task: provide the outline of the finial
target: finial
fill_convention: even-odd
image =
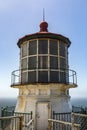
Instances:
[[[47,30],[48,27],[48,24],[45,20],[45,11],[43,7],[43,20],[40,24],[40,32],[48,32],[48,28]]]
[[[43,21],[45,21],[45,11],[43,7]]]

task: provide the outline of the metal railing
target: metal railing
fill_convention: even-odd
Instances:
[[[18,112],[14,112],[14,115],[17,116],[23,116],[23,123],[24,125],[28,123],[32,118],[32,113],[33,115],[32,111],[28,113]]]
[[[69,122],[63,121],[58,120],[48,119],[48,130],[80,130],[80,124],[75,124],[74,122],[74,124]],[[55,124],[55,127],[52,125]]]
[[[7,112],[2,115],[4,117],[0,117],[0,130],[22,130],[22,128],[26,128],[34,130],[33,129],[33,125],[32,112],[28,113],[14,112],[14,116],[9,116],[9,112],[5,111]]]
[[[53,112],[53,116],[52,114],[53,122],[51,119],[51,123],[50,121],[49,124],[52,123],[54,124],[52,124],[53,130],[58,130],[56,129],[61,130],[71,130],[71,125],[69,125],[70,122],[71,124],[71,113],[66,112],[68,113],[56,113],[54,110]],[[69,122],[67,123],[69,124],[64,124],[65,121],[66,123]],[[59,122],[62,121],[63,123]],[[56,121],[57,121],[57,122],[56,123]]]
[[[18,126],[17,125],[18,119],[14,119],[14,122],[13,119],[9,118],[11,116],[12,118],[15,114],[15,117],[23,117],[22,123],[22,127],[26,127],[30,128],[31,125],[33,125],[33,120],[32,123],[31,122],[30,126],[25,125],[27,124],[31,121],[29,120],[32,120],[32,112],[26,113],[21,112],[23,113],[20,112],[14,112],[15,107],[14,106],[10,107],[7,106],[7,107],[2,108],[1,111],[1,118],[6,119],[2,121],[1,119],[0,122],[0,130],[5,130],[6,129],[7,130],[8,126],[7,128],[8,125],[10,128],[10,124],[11,126],[11,130],[13,130],[13,127],[16,128],[14,130],[16,130]],[[13,121],[15,125],[13,126]]]
[[[7,117],[0,117],[1,126],[0,130],[22,130],[26,128],[28,129],[26,130],[33,130],[34,128],[34,120],[32,119],[27,123],[25,125],[24,121],[24,117],[22,116],[9,116]],[[10,123],[8,124],[5,122],[9,121],[10,119]]]
[[[73,123],[74,123],[80,124],[80,130],[87,130],[87,115],[85,114],[76,113],[72,113]]]
[[[55,130],[87,130],[87,115],[86,114],[74,113],[57,113],[53,112],[53,117],[52,115],[53,119],[49,119],[48,122],[49,126],[49,130],[52,130],[50,129]]]
[[[63,72],[64,74],[62,78],[62,76],[58,76],[61,78],[58,80],[58,83],[62,83],[71,84],[77,85],[77,76],[75,71],[70,69],[60,69],[59,73]],[[12,72],[11,77],[11,85],[17,85],[24,84],[28,84],[29,83],[28,80],[24,81],[26,82],[22,81],[22,75],[23,73],[21,72],[27,72],[30,70],[26,69],[18,69],[20,70],[16,70]],[[51,81],[47,82],[48,83]],[[39,72],[39,69],[38,70]]]
[[[22,130],[22,128],[23,116],[9,116],[7,117],[0,117],[1,126],[0,130]],[[8,122],[10,123],[7,123]]]
[[[33,130],[34,128],[34,120],[32,118],[28,123],[24,125],[24,126],[28,128],[28,130]]]
[[[57,120],[68,121],[66,122],[71,122],[71,112],[63,113],[56,113],[54,110],[53,112],[53,116],[52,114],[53,119]]]
[[[71,116],[71,122],[63,120],[62,121],[62,117],[61,120],[57,119],[48,119],[48,130],[87,130],[87,115],[83,114],[76,113],[72,113]],[[31,130],[31,129],[33,130],[34,128],[34,120],[32,119],[29,121],[25,123],[24,120],[24,116],[10,116],[8,117],[0,117],[0,121],[2,126],[0,129],[1,130],[22,130],[27,128],[27,130]],[[5,123],[9,120],[10,120],[10,123],[8,124]]]

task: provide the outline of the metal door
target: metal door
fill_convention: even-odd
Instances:
[[[47,102],[43,103],[37,103],[37,125],[36,123],[37,127],[37,130],[47,130],[48,126],[48,122],[49,112],[49,103],[45,103]]]

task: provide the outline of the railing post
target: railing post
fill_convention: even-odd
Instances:
[[[48,130],[51,130],[51,121],[48,120]]]
[[[54,120],[54,110],[52,113],[52,117]]]
[[[34,119],[32,122],[32,130],[34,130]]]
[[[31,112],[31,120],[32,118],[32,110]]]
[[[75,125],[74,118],[74,114],[73,112],[71,117],[72,125],[72,130],[80,130],[80,127],[76,127]]]
[[[74,130],[74,113],[72,113],[71,116],[72,128],[72,130]]]
[[[4,112],[5,108],[2,107],[1,110],[1,117],[4,117]],[[1,120],[1,126],[2,130],[4,130],[4,120]]]
[[[23,122],[23,116],[19,117],[19,130],[22,130]]]

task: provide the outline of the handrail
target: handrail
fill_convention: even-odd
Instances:
[[[72,113],[72,115],[77,116],[83,117],[87,117],[87,115],[85,114],[76,113]]]
[[[72,129],[73,130],[75,130],[73,129],[77,127],[78,129],[79,130],[80,130],[80,124],[77,124],[72,122],[68,122],[60,120],[50,119],[48,119],[48,130],[51,130],[52,126],[53,128],[53,123],[57,123],[65,125],[70,125]],[[52,124],[51,125],[51,123],[52,123]]]
[[[60,120],[48,119],[49,122],[62,123],[60,124],[68,125],[72,126],[72,123],[70,122],[62,121]],[[76,124],[75,122],[74,126],[79,127],[80,127],[80,124]]]
[[[22,125],[23,124],[23,116],[7,116],[7,117],[0,117],[0,121],[1,121],[1,128],[4,130],[4,128],[7,128],[8,127],[9,130],[11,125],[11,129],[13,130],[14,128],[15,130],[22,130],[22,128],[23,126]],[[9,125],[8,123],[6,123],[7,120],[10,121],[9,123],[11,124]],[[10,120],[12,120],[11,122]],[[18,121],[19,118],[19,121]],[[11,119],[9,120],[9,119]],[[16,122],[14,123],[14,122]],[[5,121],[6,120],[6,121]],[[4,121],[5,121],[5,122]],[[16,129],[15,128],[16,128]]]
[[[59,68],[61,69],[56,69],[60,71],[58,72],[64,72],[66,77],[64,78],[66,78],[66,82],[64,83],[68,84],[72,84],[77,85],[77,76],[75,71],[70,69],[65,69]],[[18,69],[20,70],[16,70],[12,72],[11,77],[11,85],[14,85],[23,84],[21,80],[21,72],[28,71],[30,70],[27,69]],[[27,81],[26,80],[24,84],[27,84],[29,82]],[[61,79],[60,80],[59,78],[58,83],[61,83]],[[50,83],[50,81],[49,81],[46,83]],[[38,70],[39,72],[39,69]],[[70,80],[67,80],[68,79]],[[38,83],[38,82],[37,81],[37,83]]]
[[[14,114],[25,114],[32,115],[32,111],[28,112],[30,113],[26,112],[14,112]]]
[[[32,118],[26,125],[25,123],[25,127],[29,127],[31,124],[31,122],[32,124],[34,120]]]
[[[7,116],[5,117],[0,117],[0,120],[4,120],[7,119],[5,120],[15,118],[20,118],[24,116]]]
[[[27,124],[24,124],[24,127],[29,127],[27,128],[31,129],[30,127],[32,123],[32,129],[33,130],[34,128],[34,123],[33,125],[34,121],[32,118]]]

